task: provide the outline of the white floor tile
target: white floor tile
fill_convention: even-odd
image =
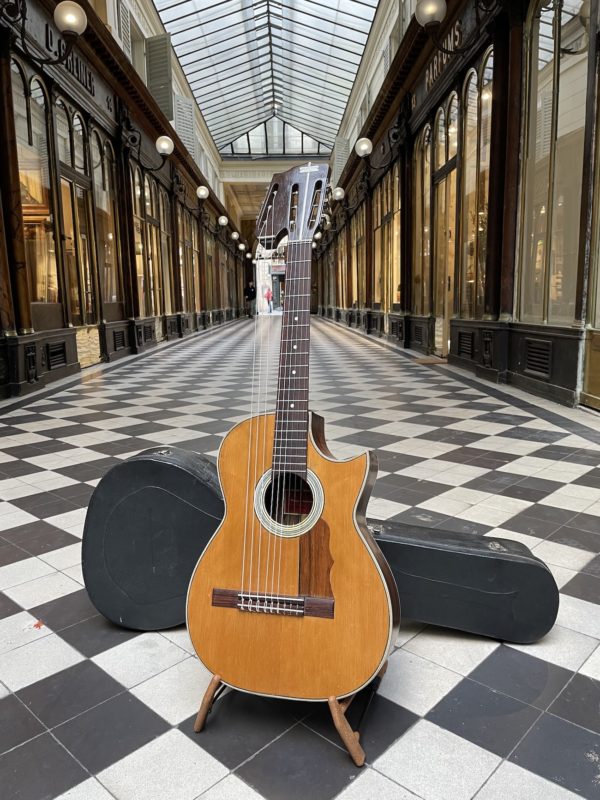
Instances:
[[[483,787],[475,796],[474,800],[509,800],[509,798],[528,800],[576,800],[579,796],[524,769],[510,762],[503,762]]]
[[[9,588],[52,573],[55,571],[50,565],[36,557],[32,557],[0,567],[0,590],[4,591]]]
[[[8,513],[5,513],[0,516],[0,532],[9,530],[32,522],[36,522],[38,518],[27,512],[20,510]]]
[[[489,639],[459,632],[435,628],[428,628],[407,643],[403,649],[429,660],[461,675],[466,676],[495,650],[499,647],[499,643]]]
[[[193,800],[205,790],[227,775],[227,768],[193,742],[183,733],[177,730],[171,730],[98,774],[98,780],[119,800]]]
[[[349,785],[341,794],[337,795],[336,800],[417,800],[417,796],[373,769],[363,768],[358,778]],[[224,796],[221,800],[229,800]]]
[[[556,623],[551,631],[539,641],[530,645],[509,644],[509,646],[528,654],[571,670],[578,670],[583,663],[598,646],[598,639],[593,638],[561,626]]]
[[[90,778],[77,786],[56,798],[56,800],[114,800],[114,797],[94,778]]]
[[[597,604],[588,602],[581,599],[564,594],[561,594],[558,614],[557,619],[557,624],[586,635],[600,640],[600,608]]]
[[[17,691],[22,688],[82,661],[84,657],[54,633],[45,637],[4,654],[0,655],[0,680],[13,691]]]
[[[369,502],[367,510],[367,516],[379,520],[386,520],[409,509],[409,505],[380,498],[372,497]]]
[[[53,632],[44,625],[40,625],[37,619],[25,611],[22,611],[0,620],[0,654],[9,652],[31,642],[36,641],[50,635]]]
[[[5,594],[25,609],[29,609],[64,596],[81,589],[80,585],[67,576],[60,572],[53,573],[4,590]]]
[[[578,571],[582,569],[594,558],[594,554],[587,551],[550,541],[543,541],[534,548],[533,554],[547,563]]]
[[[191,655],[195,655],[195,651],[193,646],[186,625],[179,626],[181,627],[160,631],[161,635],[163,636],[186,652]]]
[[[589,658],[588,658],[580,669],[580,673],[596,680],[600,681],[600,644]]]
[[[425,715],[462,680],[462,676],[411,653],[404,648],[395,652],[389,659],[387,671],[380,685],[379,694],[421,716]]]
[[[470,800],[475,793],[501,761],[499,757],[425,720],[421,720],[379,758],[374,763],[375,768],[426,800]]]
[[[187,659],[134,688],[132,693],[171,724],[176,725],[197,712],[204,693],[212,676],[194,656]]]
[[[97,655],[92,659],[95,663],[126,687],[132,687],[165,670],[187,657],[184,651],[158,633],[145,633]]]
[[[44,553],[39,556],[42,560],[59,570],[63,570],[67,568],[81,563],[81,542],[77,543],[55,550]]]
[[[81,508],[50,517],[46,519],[47,523],[63,530],[67,530],[72,527],[78,525],[83,525],[86,516],[87,510],[86,508]]]
[[[263,796],[259,794],[235,775],[230,774],[207,791],[200,796],[199,800],[262,800]]]

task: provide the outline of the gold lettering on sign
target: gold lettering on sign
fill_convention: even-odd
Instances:
[[[71,52],[64,63],[65,69],[93,96],[95,96],[95,84],[93,72],[81,58],[73,52]],[[56,37],[52,28],[47,23],[46,28],[46,49],[54,55],[63,55],[67,46],[64,40]]]
[[[433,85],[443,73],[453,56],[450,54],[439,51],[435,55],[428,66],[425,73],[425,87],[427,93]],[[460,20],[457,20],[448,32],[446,36],[441,43],[446,50],[453,51],[460,47],[462,40],[462,24]]]

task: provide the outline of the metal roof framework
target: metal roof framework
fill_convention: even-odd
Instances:
[[[377,0],[281,0],[155,0],[158,11],[216,145],[224,156],[244,156],[327,154],[331,151],[365,47],[377,6]]]

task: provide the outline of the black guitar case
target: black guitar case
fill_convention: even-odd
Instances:
[[[82,559],[84,580],[92,602],[103,615],[116,624],[138,630],[161,630],[185,622],[185,600],[190,577],[198,558],[223,517],[224,506],[215,465],[202,455],[171,447],[157,447],[142,452],[111,469],[98,484],[90,500],[84,529]],[[525,545],[509,540],[474,536],[388,522],[368,522],[395,575],[404,617],[516,643],[533,643],[550,630],[558,612],[558,590],[551,572]]]

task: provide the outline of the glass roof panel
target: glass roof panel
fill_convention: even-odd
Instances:
[[[376,0],[254,0],[155,0],[156,6],[215,142],[224,156],[246,152],[270,155],[309,152],[327,153],[332,148],[369,33],[377,5]]]

